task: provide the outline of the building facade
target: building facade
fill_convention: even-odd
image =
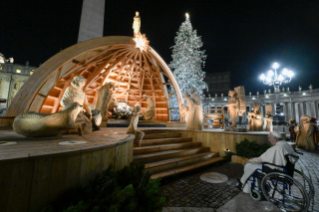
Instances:
[[[29,78],[32,74],[36,71],[37,67],[30,66],[27,64],[25,65],[15,64],[13,58],[6,59],[3,55],[3,54],[0,53],[0,98],[2,99],[6,99],[6,103],[4,103],[0,104],[0,110],[3,111],[3,108],[8,108],[12,100],[18,91],[22,86]],[[0,115],[5,115],[2,113],[0,113]]]
[[[290,119],[294,119],[298,124],[302,115],[307,115],[319,119],[319,89],[310,89],[308,90],[303,90],[292,92],[287,91],[278,93],[280,103],[283,107],[283,114],[285,117],[285,121],[289,122]],[[242,122],[247,122],[247,112],[251,111],[253,107],[253,102],[259,102],[261,106],[260,110],[264,117],[266,111],[265,106],[269,104],[273,107],[272,111],[272,115],[276,114],[275,113],[276,94],[268,91],[263,94],[259,94],[251,95],[246,96],[246,113],[242,118]],[[228,95],[223,97],[219,95],[220,96],[210,98],[206,97],[204,100],[205,107],[208,107],[212,106],[217,107],[224,107],[227,113],[227,104],[229,99]],[[227,117],[230,122],[229,113]]]
[[[209,91],[205,94],[211,94],[212,96],[224,94],[222,95],[227,96],[229,91],[231,87],[231,72],[221,72],[219,73],[206,74],[206,76],[204,80],[208,85]]]

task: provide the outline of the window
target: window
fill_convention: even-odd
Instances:
[[[22,70],[18,69],[17,68],[16,73],[21,73],[21,71]]]

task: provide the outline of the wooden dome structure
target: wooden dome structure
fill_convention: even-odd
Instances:
[[[166,85],[172,85],[175,91],[180,106],[182,102],[182,97],[177,83],[172,73],[167,65],[159,55],[151,47],[147,50],[137,49],[132,37],[118,36],[110,36],[89,40],[72,46],[58,53],[45,62],[28,80],[19,91],[13,100],[7,112],[6,116],[16,116],[21,113],[27,111],[34,111],[44,113],[53,113],[61,110],[60,101],[65,90],[70,84],[74,76],[81,75],[87,79],[84,90],[87,95],[89,103],[94,106],[96,104],[98,96],[98,89],[107,82],[113,82],[118,89],[113,93],[119,101],[123,100],[133,107],[138,101],[142,103],[142,109],[146,107],[146,101],[140,101],[144,93],[153,99],[156,109],[155,120],[160,121],[170,121],[169,104],[170,95],[169,97]]]

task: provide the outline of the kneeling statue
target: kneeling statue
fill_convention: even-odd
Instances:
[[[60,102],[61,106],[65,108],[67,108],[72,102],[76,102],[83,106],[83,107],[85,111],[82,110],[78,115],[76,122],[82,126],[82,131],[84,134],[92,132],[92,130],[99,130],[99,127],[102,121],[102,119],[101,114],[99,110],[94,110],[92,111],[88,103],[87,97],[85,92],[83,90],[83,86],[84,88],[86,82],[84,77],[82,76],[74,76],[72,83],[71,81],[71,86],[67,87]]]
[[[141,106],[139,105],[135,105],[135,107],[133,109],[133,116],[131,117],[130,124],[128,128],[127,133],[130,133],[135,134],[134,145],[135,146],[141,146],[141,142],[143,137],[144,137],[144,132],[138,131],[137,128],[138,123],[139,119],[139,113],[141,110]]]
[[[80,135],[82,135],[81,126],[75,123],[75,121],[78,115],[83,108],[78,102],[74,102],[69,105],[69,107],[59,112],[51,114],[47,114],[32,112],[25,112],[17,116],[14,120],[13,126],[13,130],[17,133],[23,135],[27,137],[46,137],[55,136],[59,135],[68,130],[77,129]]]

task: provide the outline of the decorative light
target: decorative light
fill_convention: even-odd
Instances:
[[[260,76],[261,81],[262,80],[265,85],[274,86],[275,90],[276,93],[280,92],[279,87],[280,85],[289,83],[290,82],[293,75],[293,73],[292,71],[285,68],[282,70],[282,74],[277,75],[277,68],[279,67],[279,63],[275,63],[271,66],[274,68],[274,72],[273,70],[269,70],[266,77],[264,73],[263,72]]]
[[[287,96],[285,93],[284,96]]]
[[[266,98],[268,98],[268,95],[266,95]]]
[[[189,14],[187,13],[185,13],[186,18],[189,18]]]
[[[288,74],[287,74],[290,78],[295,75],[294,74],[292,71],[288,71]]]
[[[279,81],[283,81],[284,79],[283,75],[280,74],[278,77],[278,79]]]
[[[304,93],[303,91],[302,95],[306,95],[305,91]]]
[[[134,40],[136,44],[136,48],[140,49],[142,51],[147,51],[149,48],[149,41],[147,39],[145,34],[142,35],[139,31],[138,35],[137,33],[134,39],[133,37],[133,41]]]
[[[271,70],[269,70],[268,73],[268,77],[270,77],[274,76],[274,72]]]

